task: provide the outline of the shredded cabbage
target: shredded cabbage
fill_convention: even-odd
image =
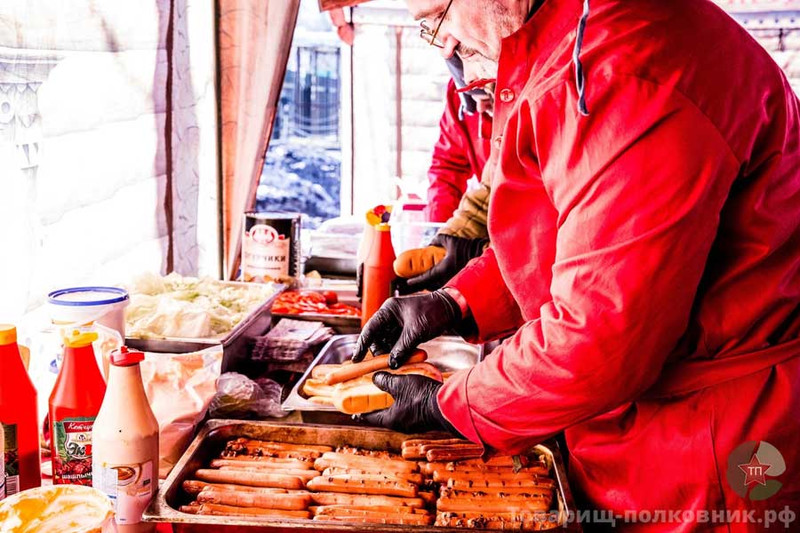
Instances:
[[[130,294],[130,304],[126,311],[126,336],[137,338],[209,338],[225,336],[248,315],[266,303],[275,293],[278,287],[274,284],[257,284],[229,283],[207,278],[186,277],[173,273],[165,277],[150,273],[138,277],[128,289]]]

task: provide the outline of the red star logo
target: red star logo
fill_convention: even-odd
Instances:
[[[758,483],[762,485],[766,485],[766,473],[772,465],[769,464],[761,463],[756,454],[753,454],[749,463],[738,465],[738,468],[742,470],[745,474],[745,479],[744,484],[747,486],[753,483]]]

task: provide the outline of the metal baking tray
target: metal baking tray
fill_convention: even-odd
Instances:
[[[149,339],[144,339],[132,337],[126,338],[126,344],[140,350],[157,353],[184,353],[187,347],[194,345],[201,349],[219,344],[223,346],[222,372],[237,371],[245,370],[251,345],[256,337],[264,334],[270,328],[272,323],[271,310],[272,304],[277,297],[287,286],[280,284],[274,284],[275,292],[261,305],[253,310],[228,333],[216,337],[202,338],[189,338],[169,337]],[[226,285],[249,285],[242,282],[225,282]],[[193,349],[188,351],[197,351]]]
[[[366,531],[372,533],[394,533],[411,530],[423,533],[465,532],[469,529],[425,526],[332,523],[302,519],[225,517],[221,516],[199,516],[178,511],[179,507],[190,502],[190,498],[182,490],[183,481],[190,479],[195,471],[208,465],[210,460],[219,454],[228,440],[240,437],[304,444],[320,444],[334,446],[346,445],[378,450],[400,451],[403,440],[416,437],[382,429],[227,420],[211,420],[206,423],[165,481],[143,516],[144,522],[165,522],[174,524],[174,531],[185,533],[193,531],[231,532],[235,531],[260,532],[276,532],[289,529],[297,531]],[[579,524],[567,524],[569,511],[575,511],[574,501],[568,485],[559,448],[554,440],[534,447],[532,451],[543,454],[551,467],[552,476],[557,485],[554,507],[561,527],[552,531],[581,531]]]
[[[302,411],[303,420],[307,422],[347,424],[353,424],[350,416],[341,413],[331,406],[321,405],[308,401],[302,392],[302,387],[316,366],[322,364],[340,364],[350,359],[359,335],[341,335],[334,337],[325,345],[300,379],[294,386],[282,406],[284,410],[295,410]],[[483,347],[468,343],[458,336],[442,336],[420,345],[428,354],[428,361],[444,373],[469,368],[480,362]]]
[[[320,322],[334,329],[337,334],[352,334],[359,333],[361,329],[361,317],[355,317],[313,313],[291,314],[273,313],[273,324],[282,318],[297,320]],[[299,290],[314,292],[321,292],[329,290],[336,293],[340,303],[351,305],[360,309],[361,305],[356,296],[355,289],[351,291],[347,290],[319,288],[308,288]]]

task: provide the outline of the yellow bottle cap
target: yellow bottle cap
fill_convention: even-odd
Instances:
[[[16,329],[13,325],[7,324],[0,324],[0,346],[8,345],[16,343],[17,339],[17,333]]]
[[[95,332],[85,332],[78,330],[74,330],[64,338],[64,345],[68,348],[80,348],[88,346],[98,339],[98,334]]]

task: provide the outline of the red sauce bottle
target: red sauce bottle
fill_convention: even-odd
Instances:
[[[362,314],[362,328],[386,300],[392,296],[392,284],[396,277],[393,268],[393,263],[395,259],[395,253],[392,245],[390,227],[388,223],[381,223],[374,226],[374,234],[369,252],[364,265],[364,280]]]
[[[64,340],[65,350],[61,368],[49,400],[49,411],[54,484],[72,484],[92,486],[92,429],[104,397],[106,386],[96,361],[92,344],[98,337],[97,333],[76,331]]]
[[[6,489],[7,497],[24,490],[40,486],[41,480],[37,407],[37,393],[24,367],[17,343],[16,327],[0,323],[0,422],[4,428]]]

